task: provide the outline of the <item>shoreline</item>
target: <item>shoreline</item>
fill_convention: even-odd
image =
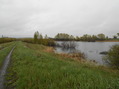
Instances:
[[[99,41],[101,40],[93,41],[76,41],[76,40],[73,42],[119,42],[119,40],[107,40]],[[63,41],[59,40],[55,40],[57,43],[59,41],[64,42],[64,39]],[[70,40],[65,40],[68,41]]]
[[[105,40],[103,41],[95,41],[98,42],[119,42],[119,40]]]

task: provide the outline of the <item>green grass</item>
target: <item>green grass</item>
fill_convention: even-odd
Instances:
[[[8,71],[7,78],[8,82],[7,83],[7,89],[14,89],[12,88],[19,89],[119,89],[119,72],[115,70],[107,69],[109,68],[104,68],[96,66],[93,67],[87,64],[82,63],[75,61],[71,59],[61,57],[53,53],[48,53],[42,50],[46,47],[40,45],[30,44],[19,42],[13,53],[12,57],[11,66],[10,66]]]
[[[12,48],[14,43],[15,42],[10,42],[8,43],[0,44],[0,69],[1,67],[3,62],[5,58],[8,54]]]
[[[0,44],[0,50],[1,50],[10,45],[14,43],[15,42],[7,42],[9,43],[4,43]]]

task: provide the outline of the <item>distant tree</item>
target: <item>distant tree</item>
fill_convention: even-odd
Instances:
[[[80,36],[80,40],[85,41],[89,41],[89,42],[94,40],[95,38],[94,34],[93,36],[86,34],[84,34],[81,38]]]
[[[71,35],[64,33],[58,33],[55,37],[56,40],[70,40],[74,39],[73,35]]]
[[[72,35],[69,36],[70,40],[74,40],[75,37]]]
[[[37,39],[38,39],[36,34],[34,34],[34,43],[37,43]]]
[[[42,34],[39,34],[39,39],[43,39],[43,38]]]
[[[79,41],[80,39],[80,37],[76,36],[76,40]]]
[[[37,30],[34,34],[34,43],[38,43],[39,33]]]
[[[106,36],[106,40],[110,39],[108,38],[110,37]]]
[[[48,39],[47,33],[44,38],[47,39]]]
[[[95,35],[92,35],[91,37],[91,41],[95,41],[99,38]]]
[[[3,38],[4,38],[3,34],[2,37]]]
[[[55,39],[59,39],[60,38],[59,33],[55,36]]]
[[[117,36],[119,36],[119,33],[117,33]]]
[[[105,39],[105,35],[102,33],[97,35],[99,40],[104,40]]]
[[[44,42],[42,34],[39,34],[38,43],[40,44],[44,44]]]
[[[117,39],[117,36],[115,35],[114,34],[113,39]]]

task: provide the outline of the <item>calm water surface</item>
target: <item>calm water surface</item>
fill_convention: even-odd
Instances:
[[[85,54],[87,59],[90,60],[94,60],[98,63],[100,64],[104,64],[104,61],[102,59],[104,55],[100,54],[100,52],[107,51],[109,50],[112,45],[119,44],[119,42],[76,42],[76,46],[77,45],[75,49],[63,49],[60,47],[56,47],[55,50],[56,48],[55,52],[62,53],[69,53],[81,51],[82,52]],[[56,43],[60,43],[59,44],[63,42],[59,41]]]

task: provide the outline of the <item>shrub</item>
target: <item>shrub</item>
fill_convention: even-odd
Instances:
[[[36,40],[35,42],[33,38],[22,38],[17,40],[29,43],[34,43],[41,44],[47,46],[55,46],[55,41],[52,39],[47,38],[49,39],[37,39],[37,43]]]
[[[11,41],[16,41],[16,39],[14,38],[0,38],[0,44],[2,43],[13,42]]]
[[[104,58],[104,59],[108,64],[109,62],[109,65],[115,68],[119,69],[119,45],[113,45],[108,52],[108,53]]]

